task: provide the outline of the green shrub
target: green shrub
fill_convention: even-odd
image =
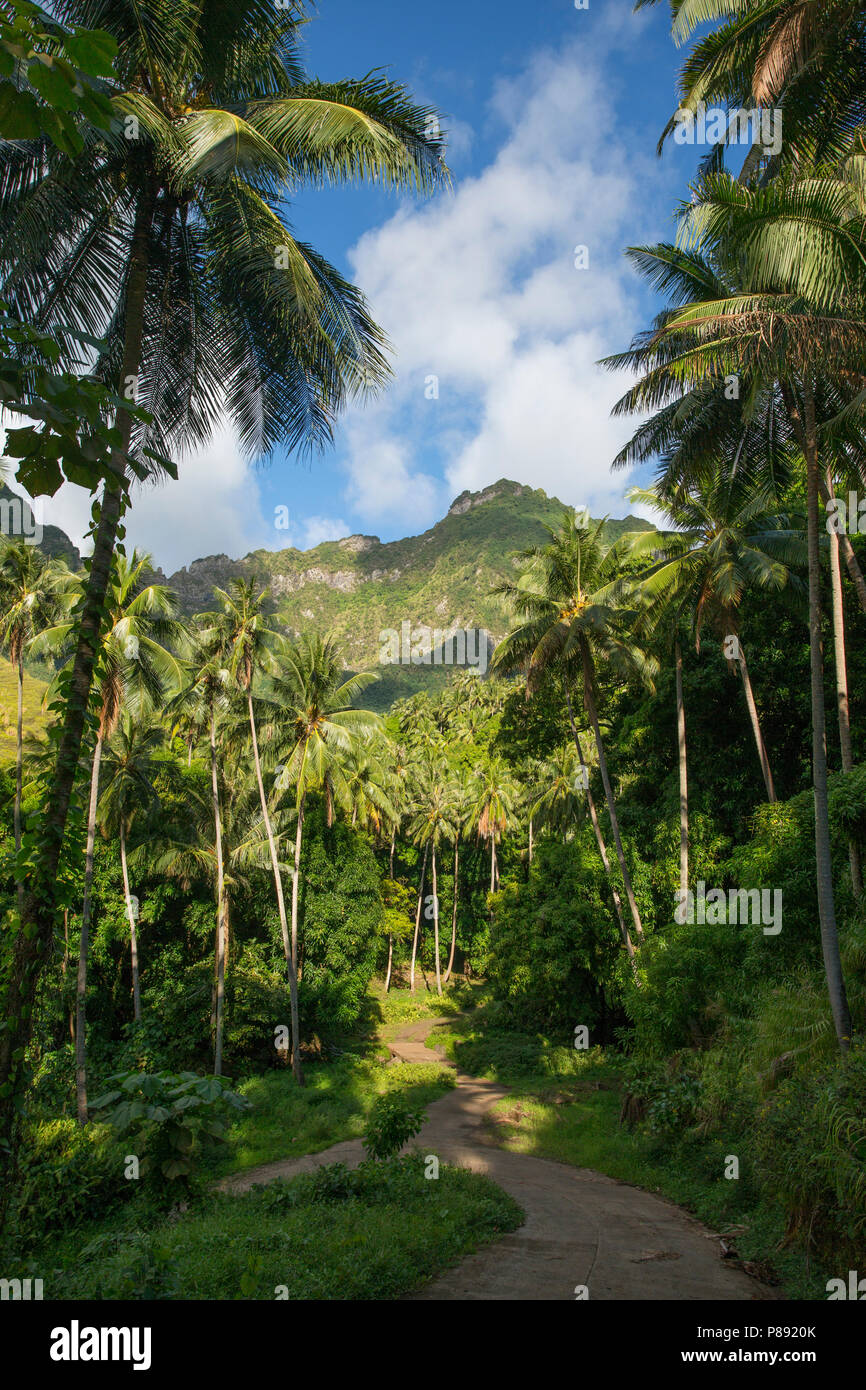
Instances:
[[[102,1272],[98,1297],[115,1300],[172,1300],[180,1296],[177,1268],[166,1245],[143,1233],[137,1232],[104,1233],[87,1244],[81,1252],[82,1263],[95,1263]]]
[[[799,1238],[823,1255],[843,1264],[866,1260],[866,1045],[859,1043],[845,1057],[786,1078],[765,1098],[757,1118],[756,1155],[759,1179],[770,1201],[783,1204],[789,1238]]]
[[[114,1076],[115,1087],[91,1103],[92,1110],[104,1109],[116,1134],[128,1134],[139,1149],[139,1169],[150,1192],[170,1203],[189,1190],[197,1164],[225,1140],[230,1121],[230,1110],[248,1109],[249,1101],[231,1091],[220,1077],[199,1077],[192,1073],[133,1073]]]
[[[607,880],[590,832],[576,834],[567,845],[555,840],[541,841],[533,861],[528,882],[509,882],[493,897],[489,944],[488,975],[497,998],[504,1003],[520,1031],[540,1031],[571,1036],[575,1024],[601,1029],[621,996],[622,951],[610,910]]]
[[[33,1123],[26,1129],[19,1159],[19,1178],[13,1203],[14,1218],[19,1238],[26,1242],[104,1215],[120,1204],[128,1194],[129,1185],[124,1178],[124,1156],[109,1125],[93,1124],[83,1128],[72,1117]]]
[[[378,1098],[372,1109],[364,1139],[364,1148],[371,1159],[382,1160],[397,1155],[405,1143],[419,1132],[424,1122],[424,1111],[410,1107],[399,1095],[387,1094]]]
[[[663,1062],[632,1061],[623,1069],[628,1092],[640,1102],[647,1129],[654,1134],[672,1136],[680,1135],[696,1123],[702,1091],[697,1060],[687,1054],[681,1054]]]

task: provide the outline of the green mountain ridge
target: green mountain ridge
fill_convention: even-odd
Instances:
[[[445,516],[422,534],[384,543],[373,535],[356,535],[322,543],[306,551],[291,547],[276,551],[260,549],[236,560],[224,554],[201,557],[168,576],[158,569],[154,577],[177,593],[182,611],[188,617],[214,607],[213,587],[224,587],[234,578],[254,578],[271,589],[278,624],[293,636],[310,627],[337,636],[350,670],[376,669],[381,679],[365,694],[365,703],[384,710],[397,698],[419,689],[434,689],[448,682],[450,664],[384,664],[379,660],[390,632],[400,634],[405,622],[412,633],[423,627],[430,629],[427,645],[454,631],[480,629],[490,649],[506,633],[512,617],[508,603],[491,591],[515,572],[514,553],[546,539],[545,526],[557,526],[565,504],[541,490],[504,479],[478,492],[465,491],[454,500]],[[42,546],[77,567],[78,551],[58,528],[46,527]],[[654,529],[649,521],[633,516],[605,520],[606,539],[614,540],[625,531]],[[478,649],[469,643],[471,665]]]
[[[420,535],[383,543],[375,536],[356,535],[323,543],[305,552],[292,547],[279,551],[258,550],[235,562],[225,555],[205,557],[161,580],[178,593],[183,610],[189,615],[213,607],[213,584],[223,587],[234,577],[253,577],[270,586],[281,623],[295,635],[309,626],[337,635],[351,669],[380,669],[380,681],[364,698],[381,709],[413,689],[434,687],[447,681],[447,665],[380,666],[380,654],[388,632],[400,633],[403,623],[445,633],[461,629],[483,629],[493,644],[505,634],[511,618],[508,602],[490,591],[515,572],[514,553],[546,539],[545,525],[556,525],[565,505],[538,489],[503,479],[477,493],[463,492],[452,504],[445,517]],[[626,531],[654,529],[649,521],[632,516],[606,521],[606,538],[613,540]]]

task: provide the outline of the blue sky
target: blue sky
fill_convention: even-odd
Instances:
[[[383,67],[444,116],[454,188],[428,202],[361,187],[302,192],[288,212],[295,235],[314,244],[360,285],[393,344],[394,383],[378,401],[349,411],[339,424],[335,448],[308,466],[277,453],[265,467],[249,468],[226,429],[198,456],[181,461],[181,482],[138,495],[128,533],[168,572],[202,555],[224,552],[236,557],[257,546],[277,549],[363,531],[388,539],[421,532],[443,515],[454,496],[506,475],[598,512],[625,515],[624,489],[638,478],[610,474],[609,460],[634,426],[610,419],[609,408],[626,383],[594,368],[598,357],[625,347],[656,307],[622,257],[624,245],[672,237],[672,212],[695,168],[695,151],[671,146],[660,161],[654,152],[659,133],[674,106],[678,53],[670,39],[666,4],[633,14],[627,0],[593,0],[581,11],[569,0],[440,0],[434,5],[396,0],[322,0],[305,33],[309,71],[328,80]],[[67,489],[44,513],[78,538],[86,527],[87,500]],[[577,246],[587,247],[589,266],[575,268]],[[289,530],[274,525],[280,508],[289,508]]]

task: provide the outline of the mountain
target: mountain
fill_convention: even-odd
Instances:
[[[0,484],[0,539],[25,539],[36,538],[37,528],[32,509],[26,501],[15,494],[4,484]],[[39,543],[41,549],[51,557],[63,559],[71,569],[77,569],[80,563],[80,553],[62,529],[52,525],[44,525]]]
[[[546,540],[545,525],[557,526],[564,505],[541,490],[503,479],[477,493],[462,492],[443,519],[420,535],[385,543],[375,536],[356,535],[318,545],[310,550],[257,551],[235,562],[224,554],[202,558],[162,580],[177,593],[187,615],[213,607],[213,584],[223,587],[233,577],[254,577],[270,587],[282,625],[294,633],[310,627],[337,634],[351,669],[379,669],[381,679],[364,698],[379,709],[416,688],[442,684],[447,678],[447,665],[381,665],[379,659],[389,631],[401,635],[406,622],[411,635],[421,627],[430,628],[428,646],[437,633],[482,629],[487,634],[489,650],[505,634],[511,617],[508,602],[490,593],[494,585],[515,574],[514,552]],[[606,523],[606,535],[611,541],[627,530],[653,529],[648,521],[632,516]],[[470,639],[470,657],[476,655]]]
[[[455,665],[478,665],[505,633],[512,617],[508,603],[490,592],[500,581],[515,574],[514,553],[546,539],[545,527],[558,525],[564,505],[541,490],[503,479],[479,492],[463,492],[451,505],[445,517],[420,535],[384,543],[377,536],[354,535],[309,549],[258,550],[236,561],[223,554],[200,558],[167,577],[160,569],[153,576],[176,592],[187,617],[214,607],[213,586],[225,587],[232,578],[253,578],[270,589],[277,623],[293,635],[310,628],[337,635],[350,670],[377,669],[381,680],[364,695],[369,706],[384,710],[399,696],[446,683],[452,657]],[[78,552],[58,528],[45,527],[43,546],[77,564]],[[605,522],[605,536],[612,541],[625,531],[653,529],[650,522],[631,516]],[[392,633],[404,663],[387,665],[379,661]],[[468,631],[466,663],[448,635]],[[431,653],[429,664],[409,662],[411,647],[417,655]],[[438,665],[432,656],[444,654],[447,659]]]

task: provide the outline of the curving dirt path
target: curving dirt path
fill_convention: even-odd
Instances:
[[[521,1204],[527,1215],[523,1227],[484,1247],[407,1298],[413,1300],[574,1300],[578,1286],[586,1286],[590,1300],[762,1300],[775,1298],[775,1293],[720,1257],[719,1239],[684,1211],[664,1199],[595,1172],[498,1149],[487,1136],[484,1117],[490,1106],[508,1094],[507,1087],[457,1073],[457,1089],[428,1106],[428,1119],[414,1144],[446,1161],[486,1174]],[[366,1157],[360,1140],[351,1140],[312,1155],[270,1163],[227,1177],[218,1186],[237,1193],[279,1177],[288,1178],[334,1161],[354,1167]],[[394,1062],[430,1062],[432,1053],[423,1043],[438,1018],[408,1025],[389,1046]]]

